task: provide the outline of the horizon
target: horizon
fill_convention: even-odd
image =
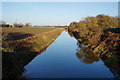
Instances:
[[[20,23],[24,24],[27,23],[31,23],[31,25],[46,26],[63,26],[68,25],[72,22],[77,22],[89,16],[93,16],[94,17],[100,14],[112,16],[118,16],[118,3],[116,2],[71,2],[73,3],[69,2],[2,2],[2,20],[6,22],[8,24]]]

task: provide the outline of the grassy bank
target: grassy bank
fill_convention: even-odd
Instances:
[[[2,40],[3,46],[2,47],[4,48],[2,48],[4,52],[15,52],[15,49],[18,45],[20,48],[20,45],[25,47],[25,46],[30,48],[30,46],[31,46],[32,49],[33,47],[31,45],[34,45],[35,43],[34,39],[35,40],[38,40],[36,39],[41,37],[39,36],[41,36],[49,31],[51,31],[56,30],[61,28],[47,27],[37,27],[39,28],[30,27],[28,28],[2,28]],[[18,53],[18,50],[17,51]]]
[[[48,27],[50,28],[44,27],[46,28],[43,27],[39,28],[3,28],[2,37],[3,35],[2,41],[3,45],[2,43],[2,51],[3,69],[2,73],[3,71],[3,79],[8,79],[21,80],[26,78],[22,77],[22,73],[24,70],[24,66],[28,64],[32,59],[46,49],[60,34],[63,30],[62,28],[56,28],[50,27],[52,28]]]

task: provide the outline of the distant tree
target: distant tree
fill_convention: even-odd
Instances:
[[[22,22],[20,25],[19,23],[17,27],[22,28],[20,27],[24,27],[23,26]]]
[[[4,21],[0,21],[0,27],[6,27],[6,22]]]
[[[19,27],[19,28],[23,27],[23,24],[19,24],[15,23],[14,22],[13,27]]]
[[[64,27],[68,27],[66,24]]]
[[[14,22],[13,27],[17,27],[18,25],[19,24],[15,23]]]
[[[10,25],[8,24],[6,24],[5,27],[10,27]]]
[[[30,23],[26,23],[25,26],[26,27],[30,27],[32,25]]]

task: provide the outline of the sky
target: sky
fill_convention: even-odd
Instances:
[[[119,2],[119,0],[0,0],[3,2]]]
[[[18,23],[23,23],[23,24],[27,23],[31,23],[32,25],[49,26],[47,25],[51,26],[64,25],[68,25],[72,22],[77,22],[81,20],[86,17],[91,16],[96,16],[100,14],[102,14],[112,16],[118,16],[118,3],[116,2],[2,2],[2,20],[9,24]]]

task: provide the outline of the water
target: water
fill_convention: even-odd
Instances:
[[[82,57],[82,60],[77,57],[78,49],[79,49],[77,44],[77,40],[73,37],[72,37],[67,33],[69,32],[63,31],[59,37],[47,48],[47,50],[36,57],[27,65],[23,68],[25,68],[25,70],[23,74],[26,78],[112,78],[114,77],[112,73],[104,64],[100,59],[97,61],[91,62],[93,63],[87,63],[84,61],[85,57]],[[91,60],[87,59],[88,61],[89,62]],[[81,48],[80,48],[81,50],[83,49]]]

